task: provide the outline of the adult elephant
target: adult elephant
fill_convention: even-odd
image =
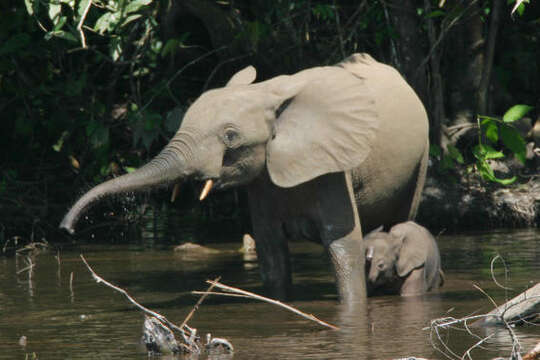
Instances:
[[[291,272],[287,242],[287,238],[300,237],[320,241],[328,251],[334,267],[339,295],[343,302],[352,303],[365,300],[366,292],[362,230],[366,232],[382,224],[388,225],[414,218],[425,178],[428,149],[428,122],[424,108],[414,92],[395,69],[376,61],[367,54],[354,54],[335,66],[317,67],[255,83],[256,70],[249,66],[233,76],[225,87],[204,92],[189,108],[178,131],[167,146],[151,161],[136,171],[98,185],[81,197],[67,213],[60,226],[73,233],[76,220],[90,205],[107,195],[146,189],[152,186],[178,183],[189,178],[206,182],[201,198],[205,197],[210,187],[219,189],[235,185],[247,184],[253,229],[263,282],[276,297],[284,298],[291,287]]]

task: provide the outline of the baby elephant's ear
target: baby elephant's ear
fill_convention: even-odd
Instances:
[[[228,82],[226,86],[248,85],[252,83],[256,78],[256,70],[253,66],[249,66],[245,68],[234,74]]]
[[[339,67],[320,67],[307,70],[291,76],[283,81],[274,81],[270,83],[274,88],[270,92],[282,92],[279,87],[287,87],[298,82],[305,83],[301,90],[277,110],[278,117],[274,123],[274,137],[267,143],[267,167],[273,183],[281,187],[292,187],[328,173],[347,171],[360,165],[368,156],[372,148],[379,122],[374,100],[364,80]]]
[[[390,235],[398,238],[397,241],[401,243],[401,248],[400,248],[396,264],[396,272],[400,277],[404,277],[411,273],[413,270],[424,266],[425,260],[425,250],[422,246],[423,244],[404,234],[396,234],[394,233]]]

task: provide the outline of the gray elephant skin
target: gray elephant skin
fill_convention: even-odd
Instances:
[[[66,214],[60,226],[72,233],[80,214],[98,200],[108,195],[147,189],[152,186],[175,185],[187,180],[205,182],[203,199],[210,188],[217,190],[232,186],[246,185],[254,234],[263,283],[272,296],[285,299],[291,289],[291,269],[287,239],[300,237],[320,242],[328,251],[335,271],[337,286],[341,301],[347,303],[364,302],[366,297],[362,232],[371,230],[380,224],[390,225],[414,218],[425,178],[428,149],[428,122],[424,107],[412,89],[394,68],[378,62],[366,54],[355,54],[334,66],[317,67],[255,83],[256,71],[250,66],[236,73],[224,87],[204,92],[188,109],[178,131],[163,150],[148,163],[135,171],[97,185],[81,197]]]
[[[439,250],[434,238],[427,229],[412,221],[408,221],[393,226],[388,233],[377,229],[365,236],[367,280],[368,296],[391,294],[399,294],[403,296],[416,296],[440,287],[444,281]]]

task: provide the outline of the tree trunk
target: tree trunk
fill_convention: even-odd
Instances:
[[[461,118],[465,121],[470,121],[474,118],[477,102],[477,95],[484,63],[484,52],[483,23],[481,15],[482,10],[478,3],[474,3],[463,15],[464,19],[462,24],[453,28],[450,34],[448,44],[447,57],[449,61],[447,75],[448,73],[449,101],[450,115],[453,120]]]
[[[420,40],[422,36],[420,22],[417,12],[417,5],[415,1],[409,0],[400,1],[398,0],[388,1],[388,9],[390,14],[392,25],[398,36],[398,40],[396,43],[398,60],[398,64],[395,64],[421,99],[424,104],[428,105],[426,73],[425,69],[418,69],[425,56],[426,52],[422,45],[423,41]]]
[[[489,30],[484,59],[484,65],[478,91],[477,113],[482,114],[487,114],[488,110],[488,97],[493,61],[498,28],[500,23],[500,15],[503,2],[502,0],[493,0],[492,5],[492,10],[490,16],[490,21]]]
[[[432,94],[431,102],[429,103],[431,123],[430,124],[430,139],[432,143],[442,147],[441,140],[442,135],[441,130],[441,125],[445,119],[444,98],[443,85],[440,67],[440,50],[435,48],[437,45],[435,25],[432,18],[426,19],[427,25],[427,29],[430,48],[434,49],[431,53],[430,61],[432,84],[430,93]],[[430,0],[424,0],[424,9],[427,14],[431,13],[431,4]]]

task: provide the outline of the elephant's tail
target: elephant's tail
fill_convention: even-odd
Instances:
[[[442,269],[439,268],[439,282],[438,287],[442,287],[444,285],[445,279],[445,275]]]
[[[416,186],[408,216],[408,220],[414,220],[416,216],[419,204],[420,204],[423,190],[426,178],[428,164],[429,158],[429,138],[426,143],[426,147],[418,168]]]

